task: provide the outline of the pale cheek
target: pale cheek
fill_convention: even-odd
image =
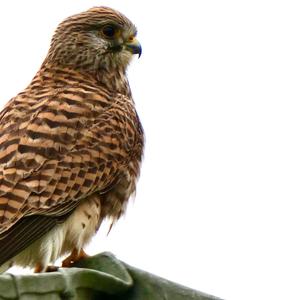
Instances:
[[[130,52],[126,51],[122,51],[119,56],[119,63],[122,65],[126,67],[132,60],[133,56]]]

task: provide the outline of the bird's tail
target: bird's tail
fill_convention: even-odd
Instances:
[[[1,274],[7,271],[8,269],[12,267],[12,261],[8,261],[4,263],[0,266],[0,274]]]

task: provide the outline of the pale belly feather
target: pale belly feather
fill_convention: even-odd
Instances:
[[[100,201],[98,197],[94,196],[82,202],[64,223],[57,225],[41,238],[36,241],[4,265],[8,268],[13,265],[33,268],[38,263],[42,265],[44,271],[48,265],[55,262],[60,257],[70,252],[75,248],[79,250],[85,246],[89,242],[100,226]]]

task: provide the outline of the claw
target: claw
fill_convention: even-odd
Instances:
[[[34,270],[34,273],[51,272],[55,272],[57,271],[59,267],[50,265],[45,268],[47,269],[44,269],[44,267],[41,263],[37,263]]]
[[[71,253],[62,263],[62,267],[72,267],[76,262],[81,260],[89,256],[89,255],[86,254],[82,248],[78,253],[78,251],[75,247]]]

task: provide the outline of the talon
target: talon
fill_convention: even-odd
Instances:
[[[50,265],[46,267],[48,268],[44,269],[44,267],[41,263],[37,263],[34,270],[34,273],[51,272],[53,272],[57,271],[59,267]]]
[[[81,249],[78,253],[78,251],[75,247],[71,253],[62,263],[62,267],[64,267],[68,268],[73,266],[76,262],[81,260],[89,256],[83,251],[85,250]]]
[[[46,272],[54,272],[58,271],[59,267],[58,266],[51,265],[47,266],[47,267],[45,271]]]
[[[34,273],[41,273],[42,272],[44,267],[43,266],[41,263],[37,263],[34,269]]]

